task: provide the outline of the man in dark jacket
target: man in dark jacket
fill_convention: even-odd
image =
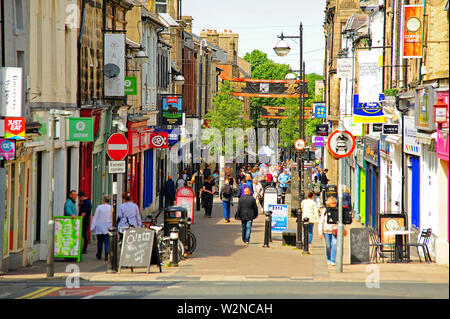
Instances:
[[[240,197],[237,211],[235,217],[236,220],[241,220],[242,228],[242,238],[245,245],[249,245],[252,223],[252,221],[257,218],[258,214],[258,210],[257,205],[255,198],[251,196],[251,192],[249,188],[244,188],[244,196]]]
[[[163,190],[163,194],[165,198],[165,208],[169,207],[169,206],[173,205],[174,199],[175,201],[176,189],[175,184],[171,176],[168,176],[168,180],[165,182]]]
[[[83,216],[82,223],[82,232],[83,244],[82,253],[85,254],[87,253],[88,242],[89,238],[88,235],[88,231],[90,227],[90,223],[92,206],[91,202],[87,196],[86,193],[81,191],[80,193],[79,191],[79,198],[81,202],[80,208],[79,209],[79,213],[82,218]]]
[[[321,175],[320,179],[321,185],[322,183],[322,188],[325,189],[329,181],[329,180],[326,174],[328,173],[328,169],[325,169]]]

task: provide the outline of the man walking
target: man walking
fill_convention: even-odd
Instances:
[[[78,194],[76,190],[71,190],[67,199],[64,206],[64,216],[74,217],[72,218],[74,218],[78,216],[77,208],[76,205],[76,201]]]
[[[169,206],[173,205],[174,199],[175,201],[176,189],[175,184],[171,176],[168,176],[168,180],[165,182],[163,190],[163,194],[165,198],[165,208],[169,207]]]
[[[233,198],[233,190],[230,184],[229,183],[229,179],[227,178],[226,177],[224,185],[221,190],[219,195],[221,200],[222,200],[223,206],[223,210],[225,221],[226,223],[230,223],[230,208]]]
[[[249,245],[252,224],[253,220],[257,218],[258,214],[258,210],[255,198],[252,196],[249,188],[244,188],[244,195],[239,200],[238,208],[234,218],[237,220],[241,220],[242,228],[242,238],[245,245]]]
[[[322,185],[323,189],[325,189],[329,181],[329,180],[326,174],[328,173],[328,169],[326,167],[320,177],[320,181]]]
[[[87,253],[88,241],[88,232],[90,225],[91,215],[92,205],[85,192],[80,192],[79,194],[79,198],[81,202],[79,213],[82,218],[82,230],[83,246],[82,253],[85,254]]]

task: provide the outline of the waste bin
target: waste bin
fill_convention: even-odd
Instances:
[[[170,236],[170,230],[174,227],[176,227],[180,232],[179,222],[182,217],[185,221],[187,217],[187,209],[183,207],[175,206],[171,206],[169,207],[164,209],[164,236]]]

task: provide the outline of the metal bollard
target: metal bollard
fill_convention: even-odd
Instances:
[[[272,226],[272,211],[270,211],[270,216],[269,231],[269,242],[272,242],[272,230],[271,232]]]
[[[264,239],[264,243],[263,247],[269,248],[269,238],[271,231],[271,217],[272,213],[271,211],[267,211],[266,213],[265,211],[265,230]]]
[[[187,248],[187,232],[186,228],[187,224],[185,220],[186,219],[181,218],[179,221],[179,241],[180,239],[185,248],[185,251]]]
[[[303,253],[301,254],[309,254],[309,218],[305,217],[303,220],[303,229],[304,233],[303,246]]]
[[[296,244],[296,248],[301,249],[302,247],[302,213],[300,207],[297,211],[297,221],[296,219],[297,225]]]
[[[171,265],[175,267],[178,267],[178,248],[179,230],[175,227],[173,227],[170,232],[170,237],[172,249],[171,256]]]
[[[107,267],[107,273],[113,273],[117,272],[118,267],[117,262],[117,240],[118,236],[117,229],[116,227],[111,227],[107,230],[109,230],[108,237],[109,235],[109,251]]]

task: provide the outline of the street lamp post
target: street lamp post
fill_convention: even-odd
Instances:
[[[283,40],[286,38],[299,39],[299,47],[300,51],[299,58],[299,74],[300,82],[299,87],[300,91],[299,106],[299,134],[301,139],[305,140],[304,133],[304,87],[303,89],[305,75],[304,73],[305,69],[305,65],[303,59],[303,27],[301,22],[299,28],[299,36],[286,36],[282,33],[278,38],[280,39],[274,48],[275,53],[279,56],[285,56],[290,52],[290,48],[286,41]],[[299,182],[299,189],[298,208],[297,213],[299,222],[301,222],[301,202],[304,197],[304,163],[303,150],[300,150],[298,154],[297,163],[300,181]],[[301,227],[297,227],[297,248],[301,248],[301,234],[298,232],[301,231]],[[290,80],[292,77],[289,73],[286,77],[286,80]]]

